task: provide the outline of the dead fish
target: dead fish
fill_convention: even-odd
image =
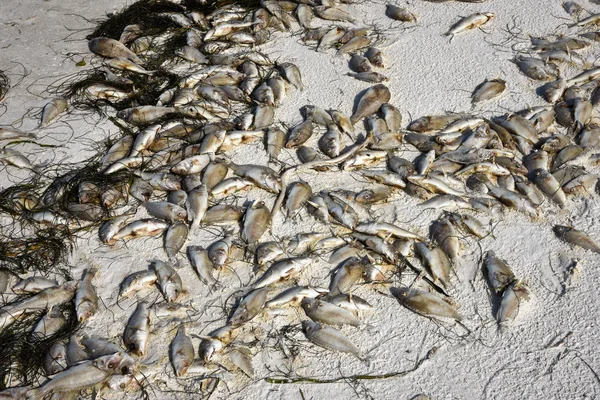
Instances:
[[[409,124],[408,129],[412,131],[421,133],[440,130],[446,127],[450,124],[462,118],[461,114],[448,114],[444,115],[437,115],[425,116],[417,119],[413,121]]]
[[[357,327],[362,325],[362,321],[356,317],[353,313],[345,309],[332,304],[325,301],[313,298],[306,297],[302,300],[301,305],[307,316],[316,322],[318,322],[330,325],[349,325]]]
[[[169,226],[166,222],[155,219],[144,219],[132,222],[126,225],[113,236],[113,241],[125,240],[137,237],[148,236],[155,236],[160,234]]]
[[[45,355],[43,364],[44,370],[48,375],[53,375],[63,371],[67,368],[66,353],[66,346],[62,343],[59,342],[52,345],[52,346]],[[0,399],[4,398],[0,391]]]
[[[214,267],[214,268],[219,269],[223,268],[227,263],[232,250],[233,242],[233,238],[230,233],[226,233],[223,239],[221,239],[212,244],[208,249],[208,256]]]
[[[266,287],[277,282],[287,280],[296,274],[300,272],[312,264],[312,259],[309,257],[298,257],[294,258],[290,258],[279,261],[274,264],[251,286],[256,289]]]
[[[139,356],[146,356],[146,349],[149,333],[150,317],[146,302],[140,302],[131,316],[125,328],[123,335],[123,341],[128,350],[132,353]]]
[[[269,227],[271,223],[271,212],[266,206],[263,201],[256,201],[252,203],[252,205],[247,207],[244,216],[242,233],[240,237],[252,247],[257,243]]]
[[[543,192],[561,207],[561,208],[565,206],[567,200],[564,192],[562,189],[560,184],[552,174],[544,169],[536,169],[530,173],[530,180]]]
[[[167,302],[174,302],[183,293],[182,280],[178,273],[168,264],[158,260],[153,260],[149,268],[151,270],[156,274],[158,284]]]
[[[489,100],[498,96],[503,93],[506,88],[506,81],[499,79],[494,79],[492,80],[486,80],[475,89],[472,95],[472,103],[475,103],[483,101]]]
[[[224,347],[231,343],[235,339],[234,335],[236,326],[227,325],[210,332],[208,335],[203,337],[199,347],[199,355],[204,364],[209,363],[215,355],[222,351]]]
[[[265,303],[268,291],[268,288],[261,288],[252,291],[243,298],[229,319],[227,324],[234,326],[239,326],[249,321],[258,315],[261,311]]]
[[[27,398],[36,399],[40,399],[44,398],[51,393],[61,393],[72,391],[79,391],[102,382],[115,372],[123,359],[123,354],[120,352],[103,356],[90,361],[86,361],[70,368],[58,374],[38,388],[32,389],[27,392]]]
[[[451,36],[452,41],[453,36],[464,31],[474,29],[479,27],[485,24],[496,16],[492,13],[475,13],[463,18],[453,25],[445,34],[447,36]]]
[[[372,70],[371,64],[367,58],[358,54],[354,54],[351,58],[348,65],[351,70],[357,73],[371,72]]]
[[[284,146],[286,141],[285,134],[280,128],[276,127],[269,127],[267,131],[266,138],[266,146],[268,155],[272,158],[276,159]]]
[[[41,118],[39,127],[42,128],[47,126],[53,122],[62,114],[67,110],[69,105],[66,99],[61,98],[57,98],[52,100],[45,105],[42,110]]]
[[[386,9],[386,15],[390,18],[398,21],[407,22],[416,22],[416,15],[405,8],[402,8],[392,4],[387,4]]]
[[[581,247],[585,249],[590,250],[597,253],[600,253],[600,246],[588,235],[584,232],[567,226],[557,225],[552,229],[558,238],[570,244]]]
[[[383,52],[379,49],[374,47],[370,47],[365,53],[365,57],[368,59],[371,64],[379,68],[384,68],[385,66],[385,58]]]
[[[304,84],[303,86],[302,77],[299,68],[295,65],[291,63],[287,62],[288,63],[283,63],[279,65],[279,69],[286,80],[295,87],[300,90],[304,90]]]
[[[121,110],[117,113],[117,117],[127,122],[137,125],[145,125],[150,124],[168,115],[176,113],[177,109],[173,107],[142,106],[134,107]]]
[[[214,270],[213,264],[208,255],[208,251],[200,246],[192,245],[187,247],[187,251],[189,259],[192,266],[198,275],[201,281],[208,285],[212,285],[215,281],[213,274]]]
[[[559,100],[562,96],[565,90],[567,85],[567,81],[563,78],[559,78],[554,81],[549,82],[544,85],[539,89],[542,93],[543,98],[550,103],[554,103]]]
[[[156,218],[164,219],[164,220],[172,222],[179,221],[183,221],[187,218],[187,213],[184,208],[172,203],[165,201],[159,202],[148,202],[144,203],[144,206],[150,215]]]
[[[502,325],[510,322],[517,317],[521,303],[529,299],[529,292],[525,286],[516,281],[508,286],[503,295],[496,317],[499,325]]]
[[[164,248],[167,255],[169,259],[174,259],[183,246],[187,240],[189,232],[189,229],[187,225],[181,222],[175,222],[170,225],[165,234],[164,239]]]
[[[92,282],[92,280],[98,271],[95,267],[90,269],[86,270],[84,277],[78,285],[75,295],[74,301],[76,309],[77,318],[80,323],[84,321],[97,312],[99,299],[95,288]]]
[[[433,279],[435,283],[441,283],[444,287],[448,287],[450,274],[451,265],[450,261],[442,249],[438,247],[431,249],[423,242],[415,242],[415,248],[421,258],[423,264]]]
[[[226,177],[229,170],[226,164],[214,161],[210,163],[205,169],[202,176],[201,183],[206,186],[206,190],[209,192],[220,182]],[[198,185],[193,188],[197,188]]]
[[[175,372],[178,377],[184,376],[186,374],[194,359],[194,348],[191,339],[185,334],[185,324],[181,322],[176,335],[172,342],[171,342],[169,350],[170,360]]]
[[[135,272],[125,277],[125,278],[121,283],[119,287],[119,297],[128,297],[132,295],[141,290],[152,287],[156,283],[158,278],[154,270],[145,270],[141,271]]]
[[[0,140],[5,140],[26,139],[30,139],[34,140],[38,138],[36,133],[32,132],[26,132],[15,129],[11,127],[0,127]]]
[[[203,219],[208,208],[208,191],[206,185],[202,184],[190,191],[187,197],[186,206],[187,218],[192,221],[191,228],[193,232],[198,228],[200,224]]]
[[[297,214],[301,208],[305,205],[312,195],[312,191],[311,186],[304,182],[294,182],[288,186],[286,197],[286,206],[287,216],[291,217]]]
[[[332,278],[329,289],[331,296],[347,292],[362,276],[365,270],[364,266],[358,258],[354,257],[350,257],[343,262],[337,269]]]
[[[17,294],[38,293],[48,288],[58,285],[58,282],[55,280],[46,278],[39,276],[33,276],[19,281],[12,287],[12,291]]]
[[[311,321],[302,321],[302,328],[308,340],[319,346],[330,350],[350,353],[362,360],[363,359],[363,355],[360,349],[355,345],[344,335],[336,329]]]
[[[332,297],[328,297],[328,302],[339,307],[346,309],[356,314],[359,311],[368,311],[373,309],[373,306],[365,300],[358,296],[351,294],[343,294],[343,293]]]
[[[366,90],[361,96],[355,111],[350,119],[353,125],[363,118],[371,115],[377,112],[384,103],[388,103],[391,97],[391,93],[387,87],[381,84],[378,84]]]
[[[143,62],[137,55],[130,50],[121,42],[105,37],[97,37],[89,40],[88,45],[89,50],[95,54],[108,58],[119,58],[119,57],[128,59],[137,64],[142,64]]]
[[[522,72],[531,79],[545,81],[553,81],[558,79],[560,72],[557,66],[551,62],[547,62],[541,59],[531,57],[517,56],[514,61]],[[566,84],[569,84],[568,80]]]
[[[292,305],[296,306],[300,304],[304,298],[315,298],[324,294],[329,293],[327,289],[320,288],[309,286],[295,286],[285,290],[270,300],[265,303],[265,308],[280,307],[284,305]]]
[[[419,289],[402,287],[400,288],[393,288],[392,293],[400,302],[403,305],[415,312],[427,316],[442,317],[451,318],[460,321],[463,317],[456,309],[437,295]]]
[[[218,204],[208,208],[203,218],[202,222],[208,225],[217,224],[226,224],[235,223],[239,221],[242,217],[244,213],[244,209],[240,207],[234,205],[226,204]]]
[[[289,134],[285,146],[287,148],[293,148],[297,147],[307,141],[313,134],[313,125],[312,120],[308,119],[292,128]]]
[[[248,348],[244,347],[236,347],[229,352],[228,355],[233,364],[249,377],[254,377],[254,370],[252,366],[251,352]]]
[[[237,175],[248,179],[255,183],[259,187],[270,192],[277,193],[281,191],[281,178],[275,171],[268,167],[260,165],[249,164],[243,165],[235,164],[231,162],[227,162],[227,164],[233,171]]]
[[[389,81],[390,78],[383,74],[378,72],[368,71],[370,72],[364,72],[352,74],[353,73],[348,73],[347,75],[355,78],[356,79],[366,82],[373,83],[380,83],[384,82]]]
[[[483,264],[487,274],[488,283],[493,290],[498,294],[507,288],[510,284],[514,282],[515,278],[514,274],[506,262],[496,256],[494,251],[490,250],[485,253]]]

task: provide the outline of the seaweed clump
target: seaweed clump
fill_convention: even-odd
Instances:
[[[4,71],[0,70],[0,101],[2,101],[3,100],[10,89],[10,80],[6,74],[5,75]]]

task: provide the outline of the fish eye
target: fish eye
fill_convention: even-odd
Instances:
[[[110,368],[111,369],[115,367],[114,363],[113,362],[109,362],[107,365],[109,369]]]

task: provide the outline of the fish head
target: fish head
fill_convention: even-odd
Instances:
[[[103,371],[110,372],[114,371],[118,367],[121,362],[123,358],[123,352],[118,352],[116,353],[107,355],[99,357],[92,361],[92,365],[99,369]]]

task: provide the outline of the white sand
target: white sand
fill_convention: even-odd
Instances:
[[[222,374],[232,394],[220,385],[217,398],[263,399],[267,398],[298,399],[349,398],[406,399],[423,392],[435,399],[517,398],[524,399],[579,399],[600,397],[600,382],[591,369],[600,370],[598,323],[600,312],[598,254],[569,247],[554,236],[551,229],[554,224],[572,225],[600,239],[599,208],[595,194],[587,198],[570,198],[564,211],[550,203],[542,205],[543,216],[536,222],[512,210],[492,217],[480,214],[480,220],[494,224],[494,235],[478,243],[470,237],[463,240],[463,257],[449,290],[472,333],[467,336],[463,327],[428,320],[401,307],[395,299],[376,293],[377,289],[389,294],[388,289],[365,286],[355,291],[374,305],[376,311],[362,316],[371,327],[342,329],[368,356],[369,365],[343,354],[335,353],[313,346],[297,331],[292,337],[302,340],[295,362],[279,361],[281,353],[269,348],[277,342],[272,337],[253,347],[256,377],[253,381],[239,373]],[[382,72],[390,76],[391,103],[399,107],[405,120],[446,111],[470,111],[470,91],[485,79],[503,78],[509,87],[503,97],[477,106],[475,112],[490,116],[546,103],[534,93],[538,85],[521,74],[512,62],[511,42],[495,47],[489,43],[501,43],[510,37],[504,28],[515,23],[523,49],[529,37],[568,32],[569,20],[559,1],[532,1],[517,5],[514,0],[496,0],[481,4],[446,3],[436,4],[418,0],[405,5],[418,15],[417,26],[403,25],[384,16],[385,4],[367,3],[353,6],[360,21],[377,24],[387,39],[388,68]],[[84,32],[71,32],[66,28],[87,28],[91,26],[72,12],[94,20],[125,5],[120,0],[80,1],[0,2],[0,69],[9,71],[14,82],[21,67],[12,64],[19,61],[31,72],[3,101],[8,109],[0,119],[0,125],[14,123],[27,111],[45,104],[42,91],[53,80],[82,69],[74,65],[83,58],[90,63]],[[82,333],[109,338],[118,343],[126,322],[135,307],[135,299],[115,305],[118,283],[129,273],[146,268],[152,258],[166,259],[160,238],[131,241],[114,249],[100,245],[96,234],[80,241],[71,261],[75,278],[93,263],[102,270],[95,283],[107,308],[84,324]],[[301,120],[298,109],[306,103],[350,112],[357,93],[371,85],[348,77],[347,57],[336,57],[332,49],[318,54],[287,34],[277,34],[274,42],[265,49],[275,60],[295,62],[302,70],[306,90],[290,93],[276,118],[291,124]],[[479,259],[482,251],[490,249],[508,262],[515,274],[529,286],[532,296],[513,325],[503,333],[498,332]],[[96,126],[81,116],[68,116],[43,132],[43,143],[66,145],[51,152],[31,144],[17,147],[39,162],[49,159],[75,161],[84,158],[90,143],[117,131],[107,123]],[[189,295],[183,302],[192,301],[201,314],[192,314],[187,333],[200,336],[225,323],[222,305],[240,284],[232,274],[224,275],[225,288],[209,294],[182,254],[180,272]],[[193,383],[194,373],[177,382],[167,360],[167,347],[177,325],[165,318],[154,318],[148,361],[159,360],[158,372],[150,379],[152,399],[187,398],[180,390]],[[355,374],[379,374],[408,370],[434,346],[439,350],[415,372],[404,377],[329,384],[273,385],[261,378],[280,375],[265,368],[278,364],[283,371],[292,369],[301,376],[333,378]],[[372,215],[425,234],[430,224],[440,211],[419,209],[417,200],[400,194],[389,207],[372,209]],[[300,175],[317,191],[336,187],[354,189],[366,187],[347,172],[310,173]],[[497,17],[482,30],[457,35],[451,43],[442,35],[459,17],[478,11],[495,13]],[[247,342],[257,335],[275,334],[282,325],[297,324],[303,313],[290,310],[283,316],[262,316],[249,324]],[[303,212],[300,219],[283,223],[282,214],[276,218],[273,233],[279,237],[313,230],[326,231],[325,227]],[[329,265],[321,260],[300,278],[300,283],[327,286]],[[266,160],[260,143],[233,153],[235,162],[255,162],[257,152]],[[562,282],[562,271],[573,258],[581,259],[581,266],[570,282]],[[10,167],[0,175],[0,185],[4,188],[23,174]],[[247,285],[250,265],[238,263],[233,266]],[[191,239],[189,243],[207,245],[216,239],[209,233]],[[30,115],[23,120],[22,129],[33,129],[38,123]],[[255,189],[248,197],[272,200],[272,196]],[[556,348],[549,345],[571,331],[572,335]],[[157,290],[147,292],[149,301],[162,300]],[[597,45],[587,53],[592,61],[599,54]],[[588,9],[599,12],[600,7],[582,1]],[[409,285],[413,278],[407,274],[402,283]],[[123,398],[106,392],[104,398]],[[200,338],[192,338],[196,350]],[[573,70],[562,68],[567,77]],[[316,145],[316,136],[309,144]]]

